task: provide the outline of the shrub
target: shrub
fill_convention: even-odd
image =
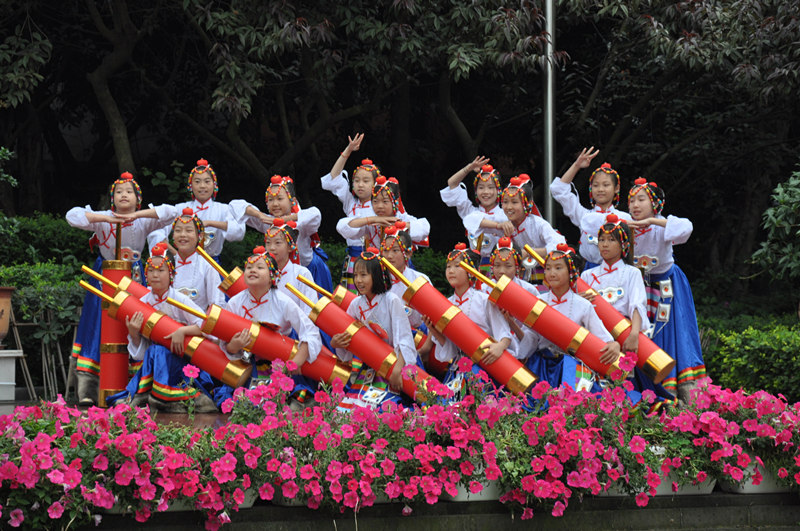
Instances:
[[[70,227],[63,216],[39,213],[31,217],[7,217],[0,212],[0,237],[3,241],[3,252],[0,256],[0,266],[40,262],[55,260],[71,265],[75,269],[80,269],[80,264],[93,262],[95,254],[90,250],[88,243],[91,234],[82,230]]]

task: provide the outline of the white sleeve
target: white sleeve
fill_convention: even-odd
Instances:
[[[573,225],[580,227],[582,218],[591,211],[583,207],[580,203],[577,191],[572,183],[565,183],[559,178],[555,178],[550,187],[550,191],[552,196],[561,206],[565,215],[569,218]]]
[[[308,362],[313,363],[317,358],[321,349],[322,344],[319,329],[315,326],[307,315],[303,313],[296,303],[287,297],[285,299],[286,305],[285,309],[286,313],[285,317],[297,334],[299,341],[307,344],[309,353]]]
[[[245,200],[232,200],[229,204],[234,217],[237,221],[253,228],[264,234],[269,227],[269,226],[260,220],[246,214],[247,207],[252,207],[257,210],[259,209]]]
[[[69,210],[66,215],[66,220],[70,226],[84,230],[90,231],[94,231],[98,230],[100,224],[89,222],[86,216],[86,212],[94,212],[88,204],[84,207],[75,207]]]
[[[407,213],[399,217],[408,224],[409,235],[414,242],[422,241],[430,235],[430,224],[426,218],[417,218]]]
[[[127,338],[128,343],[127,348],[130,358],[136,361],[143,361],[146,351],[152,343],[146,338],[142,335],[140,338],[138,346],[133,346],[131,335],[128,335]]]
[[[413,336],[411,332],[411,326],[403,304],[400,298],[396,296],[390,296],[390,313],[391,317],[393,338],[392,339],[394,349],[403,357],[406,366],[413,365],[417,363],[417,353]]]
[[[321,178],[321,187],[325,190],[332,192],[340,201],[343,205],[343,209],[346,214],[350,213],[355,200],[350,190],[350,184],[348,180],[348,173],[343,169],[339,176],[334,177],[329,173]]]
[[[538,216],[535,216],[536,229],[540,238],[543,242],[547,252],[549,253],[556,250],[557,244],[566,243],[565,237],[557,232],[545,219]]]
[[[665,241],[675,244],[682,244],[686,242],[692,234],[693,228],[692,222],[686,218],[682,218],[671,215],[667,217],[667,223],[663,231],[663,237]]]
[[[321,213],[317,207],[311,207],[306,209],[300,209],[297,214],[297,228],[300,233],[310,235],[318,231],[321,221]]]
[[[496,221],[500,223],[507,221],[504,212],[500,211],[501,216],[493,216],[479,210],[477,210],[463,218],[463,224],[465,228],[470,235],[475,235],[486,234],[498,238],[503,236],[503,231],[494,229],[484,228],[480,226],[481,222],[485,219]]]
[[[204,288],[206,291],[206,297],[210,305],[215,304],[219,306],[224,306],[225,302],[225,296],[219,288],[221,282],[219,274],[210,265],[206,270],[204,281]],[[208,309],[201,309],[205,312]]]
[[[154,230],[147,235],[147,241],[148,249],[150,249],[160,242],[164,241],[168,241],[169,237],[171,231],[169,226],[166,226],[159,229]]]
[[[225,231],[225,241],[239,241],[243,240],[246,230],[246,225],[241,218],[231,206],[227,204],[226,213],[227,230]]]
[[[149,203],[148,208],[154,209],[157,215],[157,219],[149,218],[140,218],[135,221],[142,224],[142,228],[148,235],[154,231],[170,226],[177,217],[178,213],[176,206],[166,204],[155,206]],[[150,241],[148,237],[148,243]]]
[[[485,300],[485,309],[487,318],[491,328],[490,332],[493,338],[498,342],[506,338],[510,339],[510,344],[507,349],[512,355],[516,355],[515,351],[516,341],[512,333],[508,322],[496,306],[488,301],[488,297]]]
[[[633,311],[637,310],[641,318],[641,331],[649,330],[650,325],[647,313],[647,296],[644,281],[639,270],[631,266],[631,272],[627,279],[626,286],[628,297],[628,302],[627,313],[629,318],[632,318]]]
[[[441,362],[449,362],[455,359],[458,352],[458,349],[452,341],[446,338],[444,344],[439,343],[436,337],[431,334],[432,341],[436,347],[434,353],[436,359]]]
[[[456,208],[459,216],[463,219],[478,208],[469,200],[466,187],[462,181],[454,189],[447,186],[440,191],[440,196],[442,200],[447,206]]]
[[[366,229],[367,225],[357,228],[352,227],[348,224],[353,220],[357,219],[357,217],[346,217],[341,219],[337,222],[336,229],[339,234],[346,239],[355,240],[359,239],[365,236],[367,233]]]
[[[607,330],[597,314],[592,304],[590,303],[585,313],[583,326],[591,333],[603,341],[607,343],[614,340],[612,334]]]

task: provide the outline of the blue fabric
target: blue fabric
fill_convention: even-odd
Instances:
[[[668,379],[678,378],[678,382],[695,379],[692,373],[701,370],[699,377],[705,376],[705,372],[694,303],[690,285],[685,275],[677,264],[673,264],[670,270],[662,274],[646,276],[645,281],[649,283],[659,282],[669,278],[672,284],[673,295],[671,299],[661,297],[662,302],[671,302],[669,321],[665,323],[657,321],[653,322],[654,330],[653,341],[676,360],[676,366],[669,375]]]
[[[586,259],[584,266],[583,271],[585,271],[599,266],[601,264],[594,263],[587,260]]]
[[[547,381],[553,389],[559,388],[563,382],[574,389],[576,384],[577,374],[577,362],[572,356],[566,355],[556,356],[548,349],[544,349],[535,352],[527,358],[524,366],[542,381]]]
[[[308,266],[308,268],[312,275],[314,282],[321,287],[330,292],[333,292],[333,285],[330,271],[326,263],[328,259],[327,254],[319,247],[315,247],[313,250],[312,259]]]
[[[347,249],[347,253],[349,257],[355,258],[359,257],[362,252],[364,251],[364,247],[362,246],[348,246]]]

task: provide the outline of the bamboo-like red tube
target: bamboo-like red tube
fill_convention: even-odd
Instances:
[[[637,355],[638,355],[637,366],[655,383],[660,383],[667,377],[675,365],[675,360],[643,333],[640,331]],[[606,328],[619,343],[623,344],[631,332],[631,321],[626,318],[601,296],[596,296],[592,302],[596,312]],[[598,295],[584,280],[579,277],[575,288],[580,292],[588,291]],[[527,244],[524,249],[543,266],[544,260]]]
[[[237,266],[234,270],[228,273],[200,246],[196,250],[209,264],[223,276],[223,280],[218,287],[222,292],[226,294],[229,298],[248,288],[244,282],[243,271]]]
[[[346,311],[349,306],[356,297],[354,293],[348,290],[343,286],[337,285],[332,294],[312,281],[300,275],[297,280],[317,291],[321,295],[325,296],[332,300],[339,307]]]
[[[119,322],[109,315],[109,308],[107,304],[101,304],[101,334],[99,350],[99,362],[100,368],[98,402],[98,406],[105,407],[107,397],[125,389],[129,379],[127,341],[127,328],[124,322]],[[116,283],[131,276],[131,262],[124,260],[105,260],[102,264],[103,276]],[[114,289],[103,282],[101,285],[103,292],[109,295],[113,295]]]

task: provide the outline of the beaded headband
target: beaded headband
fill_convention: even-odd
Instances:
[[[576,255],[574,249],[565,244],[562,243],[557,245],[556,250],[552,251],[547,255],[545,264],[549,260],[559,260],[563,259],[567,265],[569,277],[569,282],[570,288],[574,290],[578,279],[579,274],[578,269],[575,263],[575,257]]]
[[[498,241],[490,257],[490,264],[493,268],[496,260],[503,262],[513,259],[515,267],[518,272],[522,264],[522,258],[520,252],[514,248],[511,238],[507,237],[501,237]],[[510,251],[506,257],[503,257],[499,254],[503,251]]]
[[[190,207],[187,207],[182,210],[182,214],[175,219],[172,224],[172,232],[178,222],[184,224],[193,223],[198,237],[198,246],[202,248],[204,245],[205,238],[203,237],[204,231],[204,224],[194,213]]]
[[[381,175],[376,180],[372,193],[373,198],[377,197],[382,191],[386,191],[392,204],[393,211],[395,212],[406,213],[400,196],[399,183],[396,178],[393,177],[387,178]]]
[[[407,235],[407,224],[403,221],[396,221],[394,225],[386,228],[383,234],[381,244],[381,251],[389,251],[396,241],[399,246],[401,251],[405,257],[408,257],[410,250],[406,245],[402,238],[399,237],[400,233],[405,232]]]
[[[477,192],[478,183],[492,181],[499,194],[501,190],[500,181],[500,173],[490,165],[487,164],[482,166],[480,170],[475,177],[473,185],[475,192]]]
[[[471,267],[476,268],[475,262],[473,259],[473,255],[469,250],[468,246],[464,242],[460,242],[455,245],[453,250],[447,254],[446,263],[455,262],[459,263],[462,261],[466,261]],[[479,281],[470,275],[467,275],[469,279],[469,283],[472,287]]]
[[[246,259],[246,264],[254,264],[259,260],[263,259],[267,266],[270,274],[272,288],[277,285],[277,280],[279,276],[279,272],[275,258],[271,254],[267,252],[265,246],[258,246],[252,250],[252,255]]]
[[[608,162],[604,163],[598,168],[594,170],[589,179],[589,191],[590,201],[593,206],[596,204],[592,194],[592,185],[595,175],[602,172],[608,175],[613,175],[616,179],[616,187],[619,188],[620,184],[620,178],[617,172],[612,167]],[[613,200],[614,208],[619,204],[619,191],[617,191]]]
[[[640,177],[636,179],[628,194],[628,199],[629,205],[633,196],[641,190],[644,189],[649,198],[655,215],[659,215],[663,209],[665,198],[663,190],[659,188],[655,182],[647,182],[646,179]]]
[[[603,234],[610,235],[620,242],[623,259],[626,259],[630,253],[630,241],[628,236],[627,223],[615,214],[610,214],[606,216],[606,221],[600,228],[598,232],[598,238]]]
[[[212,176],[214,187],[212,198],[216,198],[219,188],[216,174],[206,159],[198,159],[195,166],[191,171],[188,178],[187,190],[192,194],[192,187],[193,175],[200,174],[207,172]]]
[[[296,239],[297,231],[297,224],[293,221],[286,222],[281,218],[274,218],[272,227],[267,230],[265,234],[265,245],[266,245],[268,238],[283,234],[289,248],[289,257],[292,262],[297,263],[298,260]]]
[[[146,260],[144,268],[145,273],[145,277],[150,268],[159,269],[166,263],[170,281],[170,285],[174,279],[175,271],[174,266],[171,260],[167,256],[167,244],[163,242],[160,242],[150,249],[150,257]],[[154,258],[160,258],[161,261],[157,266],[153,261]]]
[[[142,192],[140,187],[134,179],[132,174],[128,172],[124,172],[119,176],[121,177],[113,182],[110,188],[110,200],[112,213],[116,210],[116,206],[114,202],[114,194],[117,184],[130,183],[133,185],[134,191],[137,201],[136,207],[137,211],[141,207],[142,199]]]
[[[380,259],[381,258],[379,250],[374,247],[369,247],[360,254],[359,258],[365,262],[370,263],[377,263],[377,265],[380,269],[380,275],[384,283],[384,287],[388,290],[392,286],[392,282],[390,274]]]
[[[516,197],[518,194],[522,203],[525,214],[531,213],[535,207],[529,193],[525,188],[532,187],[530,177],[526,174],[521,174],[510,179],[510,183],[503,191],[501,197],[501,204],[504,197]],[[536,209],[536,213],[538,216],[538,209]]]
[[[293,193],[294,187],[294,183],[292,177],[286,176],[275,175],[271,177],[270,182],[265,192],[265,202],[268,202],[269,198],[279,195],[281,188],[286,192],[288,198],[292,204],[291,212],[296,214],[299,210],[299,207]]]

